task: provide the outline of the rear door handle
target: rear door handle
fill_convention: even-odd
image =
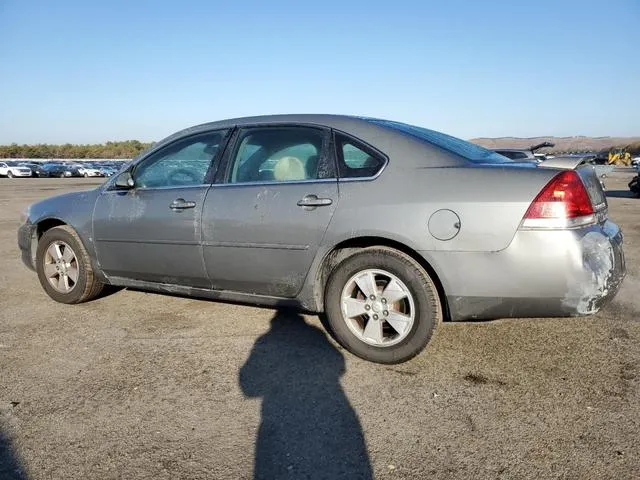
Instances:
[[[328,198],[320,198],[315,195],[307,195],[297,202],[297,205],[301,207],[312,207],[327,206],[332,204],[332,199]]]
[[[175,200],[170,204],[170,208],[173,210],[180,210],[194,208],[196,205],[196,203],[192,201],[186,201],[182,198],[179,198]]]

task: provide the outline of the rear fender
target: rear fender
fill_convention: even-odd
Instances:
[[[411,239],[410,247],[416,251],[500,251],[509,245],[532,201],[558,171],[551,169],[524,168],[503,166],[481,166],[468,168],[428,168],[407,170],[400,175],[384,175],[372,182],[342,182],[339,187],[342,201],[333,218],[326,235],[326,242],[365,235],[393,238],[404,244],[406,239]]]

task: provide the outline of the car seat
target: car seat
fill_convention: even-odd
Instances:
[[[279,159],[275,165],[273,171],[275,182],[303,180],[306,178],[304,165],[300,159],[290,156],[286,156]]]

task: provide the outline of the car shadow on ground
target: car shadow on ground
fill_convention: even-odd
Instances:
[[[10,441],[2,430],[0,430],[0,479],[5,480],[25,480],[28,478],[21,462],[15,453]]]
[[[125,289],[124,287],[114,286],[109,284],[105,284],[102,290],[95,299],[100,299],[108,297]]]
[[[616,198],[637,198],[637,195],[632,192],[629,190],[608,190],[605,192],[607,197]]]
[[[372,479],[372,472],[364,437],[360,423],[340,384],[340,378],[346,370],[343,354],[331,344],[323,331],[305,322],[304,318],[295,310],[278,309],[272,319],[270,330],[255,341],[250,356],[239,372],[239,384],[245,396],[262,398],[261,422],[256,439],[254,470],[254,479],[302,478],[309,479]]]

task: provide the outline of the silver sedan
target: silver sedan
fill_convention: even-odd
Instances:
[[[374,362],[389,363],[404,362],[424,349],[440,321],[593,314],[615,295],[625,274],[621,230],[608,217],[606,199],[592,167],[557,163],[553,169],[540,164],[514,162],[494,152],[438,132],[393,121],[333,115],[283,115],[218,121],[183,130],[154,145],[98,189],[51,198],[30,206],[18,235],[24,263],[36,270],[43,289],[56,301],[75,304],[95,297],[106,284],[269,306],[293,306],[313,312],[326,312],[327,325],[336,339],[352,353]]]

